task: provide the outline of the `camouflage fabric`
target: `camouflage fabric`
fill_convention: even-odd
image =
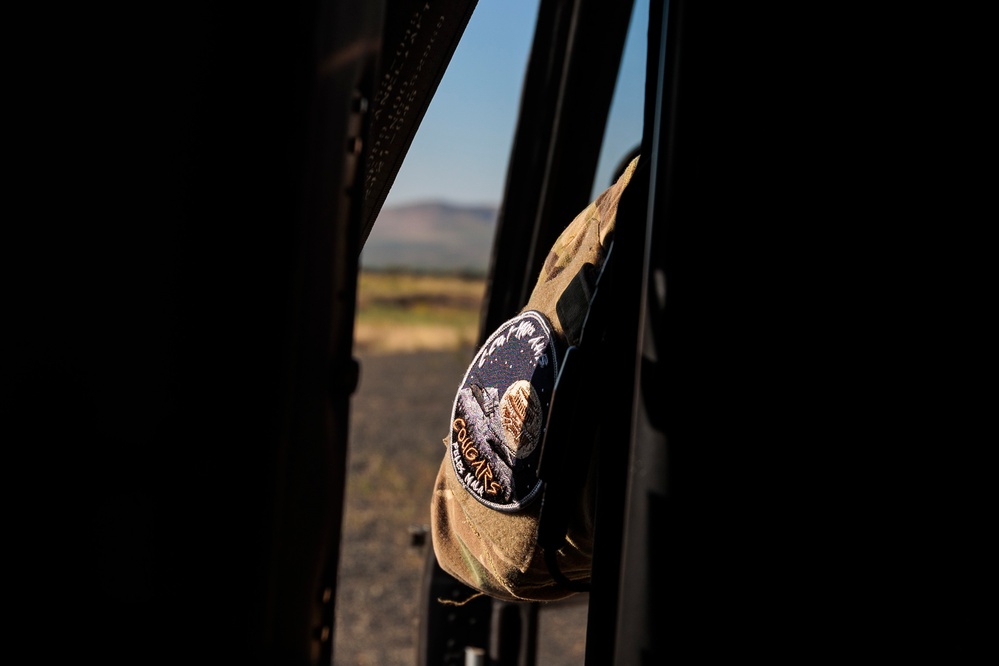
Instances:
[[[472,588],[490,596],[507,600],[551,601],[569,596],[574,592],[557,585],[550,574],[537,540],[537,529],[541,502],[537,501],[514,513],[497,511],[476,500],[457,477],[447,452],[438,472],[431,504],[432,542],[438,562],[445,571]],[[556,302],[585,262],[599,268],[605,259],[615,226],[618,203],[639,162],[636,156],[613,186],[604,191],[566,227],[552,247],[528,302],[522,311],[535,310],[547,317],[555,334],[564,338],[565,332],[556,312]],[[591,459],[583,500],[570,521],[566,536],[566,544],[557,554],[558,567],[569,580],[589,581],[592,559],[593,479],[594,469]],[[445,446],[449,446],[450,436],[444,438]]]

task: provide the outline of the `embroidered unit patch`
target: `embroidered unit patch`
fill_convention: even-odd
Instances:
[[[450,456],[456,476],[468,492],[485,506],[504,512],[517,511],[531,501],[539,491],[541,483],[537,476],[540,443],[557,374],[557,355],[552,330],[546,317],[538,311],[527,311],[502,324],[486,341],[470,364],[453,405],[450,438]]]

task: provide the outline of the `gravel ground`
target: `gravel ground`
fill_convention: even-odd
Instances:
[[[411,546],[410,529],[428,524],[432,484],[445,449],[441,439],[447,434],[448,417],[454,396],[472,354],[471,350],[382,355],[361,355],[361,381],[352,403],[351,434],[334,642],[334,666],[416,666],[421,582],[429,546]],[[541,666],[582,665],[587,607],[583,595],[576,600],[544,606],[540,612],[537,664]]]

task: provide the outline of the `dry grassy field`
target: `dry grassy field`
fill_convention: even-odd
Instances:
[[[355,327],[355,347],[358,353],[367,354],[457,350],[474,345],[478,335],[479,315],[485,288],[485,278],[457,276],[447,276],[362,272],[359,279],[357,317]]]
[[[484,283],[478,278],[362,274],[359,291],[356,353],[361,365],[361,380],[352,401],[345,509],[338,588],[334,651],[334,666],[416,666],[422,577],[430,546],[411,545],[410,530],[427,525],[433,481],[445,450],[442,439],[447,431],[454,394],[473,355]],[[540,615],[538,664],[552,666],[582,665],[586,614],[585,596],[575,602],[544,607]]]

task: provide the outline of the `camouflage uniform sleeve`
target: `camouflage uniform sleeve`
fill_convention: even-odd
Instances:
[[[435,554],[442,569],[473,589],[500,599],[511,600],[550,601],[569,596],[575,592],[556,585],[536,541],[541,502],[536,501],[517,512],[499,512],[475,500],[457,478],[449,454],[445,455],[436,478],[431,507],[431,533]],[[525,310],[536,310],[547,316],[557,336],[566,335],[556,313],[556,301],[585,262],[600,267],[608,251],[616,220],[617,207],[621,194],[630,181],[638,161],[636,157],[616,183],[601,194],[566,227],[551,249]],[[557,554],[558,569],[571,581],[589,581],[592,560],[594,461],[591,459],[579,509],[571,518],[565,545]]]

